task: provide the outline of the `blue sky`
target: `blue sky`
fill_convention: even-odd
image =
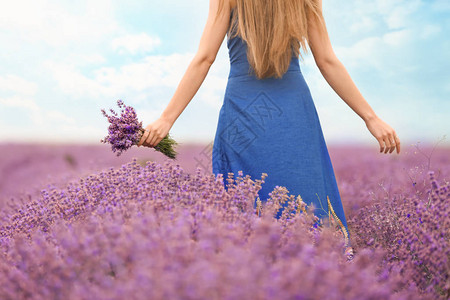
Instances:
[[[107,133],[107,122],[100,112],[100,108],[116,108],[116,99],[123,99],[125,103],[136,108],[139,117],[145,125],[155,120],[169,102],[190,61],[196,52],[208,13],[209,0],[174,1],[129,0],[125,1],[101,0],[90,1],[0,0],[0,134],[0,141],[96,143]],[[333,48],[363,95],[378,115],[395,129],[403,145],[418,143],[434,143],[446,136],[445,143],[449,144],[450,110],[450,1],[390,0],[359,1],[323,0],[323,10]],[[229,72],[228,52],[225,39],[216,60],[199,91],[171,129],[171,135],[180,142],[194,141],[208,143],[213,140]],[[377,142],[367,129],[364,123],[334,92],[321,75],[314,63],[312,55],[308,54],[300,66],[313,96],[327,144],[359,143],[376,146]]]

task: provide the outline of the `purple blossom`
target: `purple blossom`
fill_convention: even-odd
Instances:
[[[121,110],[120,118],[114,110],[110,109],[111,115],[108,115],[104,109],[101,110],[102,114],[107,118],[110,124],[108,130],[108,135],[100,141],[103,143],[110,143],[113,152],[117,152],[117,156],[131,147],[138,144],[145,131],[142,126],[142,122],[138,121],[136,113],[133,107],[125,105],[121,99],[116,102]],[[171,159],[175,159],[177,153],[173,148],[173,146],[179,144],[168,135],[161,140],[154,148],[156,150],[162,153]]]
[[[121,110],[120,118],[114,110],[110,109],[111,115],[108,115],[104,109],[101,110],[102,114],[107,118],[110,124],[108,128],[108,135],[100,141],[103,143],[110,143],[113,152],[117,152],[117,157],[124,151],[137,144],[142,136],[144,130],[142,126],[142,122],[138,121],[136,112],[133,107],[125,105],[121,99],[116,102]]]
[[[0,299],[111,299],[115,298],[146,299],[172,298],[183,299],[330,299],[448,299],[448,290],[450,252],[448,230],[450,223],[448,150],[435,168],[433,177],[419,167],[416,173],[407,173],[414,165],[408,156],[380,161],[366,154],[365,148],[356,156],[348,149],[332,152],[352,239],[356,255],[350,263],[343,259],[339,246],[342,242],[340,232],[317,223],[310,210],[295,209],[295,200],[285,187],[278,186],[267,200],[256,209],[253,205],[258,191],[264,182],[239,175],[228,182],[228,190],[223,189],[224,178],[187,171],[178,165],[135,160],[122,166],[114,160],[115,167],[93,173],[82,166],[95,152],[91,147],[82,154],[72,148],[75,165],[63,160],[64,167],[80,172],[76,181],[46,188],[40,193],[17,201],[14,207],[5,205],[0,224]],[[0,192],[14,183],[17,192],[27,185],[26,176],[35,178],[55,172],[58,163],[48,164],[54,155],[44,155],[25,160],[16,148],[9,156],[3,151],[0,160],[3,178]],[[282,200],[288,201],[288,212],[278,220],[272,218]],[[47,168],[32,172],[26,167],[38,163]],[[36,156],[38,147],[30,147],[30,151]],[[409,184],[412,179],[418,183],[414,188]],[[105,147],[98,147],[104,157]],[[121,160],[134,152],[130,150]]]

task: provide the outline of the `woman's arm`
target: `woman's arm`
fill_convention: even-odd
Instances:
[[[333,50],[326,28],[322,34],[318,29],[318,24],[312,20],[308,20],[308,26],[309,46],[314,57],[317,66],[325,79],[332,88],[348,106],[364,120],[369,130],[379,142],[380,146],[380,152],[383,152],[384,144],[386,144],[385,153],[392,153],[396,147],[398,154],[400,151],[400,142],[394,130],[377,116],[371,107],[364,98],[349,75],[345,67],[336,56]],[[322,0],[318,0],[320,8],[322,8]]]
[[[216,22],[214,22],[219,4],[219,0],[210,0],[209,12],[207,20],[200,42],[199,47],[196,54],[189,65],[176,90],[174,95],[159,119],[146,127],[146,131],[137,146],[147,146],[154,147],[165,137],[176,120],[184,110],[195,95],[206,77],[207,74],[216,57],[228,29],[231,9],[228,1],[226,1],[225,6]]]

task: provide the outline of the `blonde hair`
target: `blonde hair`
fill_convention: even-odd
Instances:
[[[325,25],[319,0],[236,0],[236,6],[228,33],[231,38],[239,35],[247,44],[247,57],[255,75],[260,79],[271,77],[281,78],[283,74],[287,71],[294,53],[297,58],[303,59],[300,50],[301,48],[306,53],[309,53],[305,43],[309,43],[308,28],[308,21],[314,21],[318,26],[318,30],[322,32],[326,31]],[[219,0],[219,6],[216,18],[221,12],[226,0]]]

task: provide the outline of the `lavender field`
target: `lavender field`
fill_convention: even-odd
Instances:
[[[273,190],[269,200],[256,209],[252,206],[264,178],[250,178],[237,173],[233,181],[223,181],[230,186],[226,191],[221,177],[215,178],[211,171],[211,145],[180,145],[178,159],[173,161],[149,148],[135,147],[118,157],[113,154],[108,146],[0,144],[0,299],[448,299],[450,295],[450,208],[449,203],[450,147],[415,145],[403,145],[401,154],[379,154],[377,146],[370,148],[358,146],[328,146],[346,214],[355,257],[348,262],[342,253],[343,238],[333,224],[313,225],[316,221],[309,208],[282,186]],[[283,201],[289,201],[289,208],[278,221],[273,217]]]

